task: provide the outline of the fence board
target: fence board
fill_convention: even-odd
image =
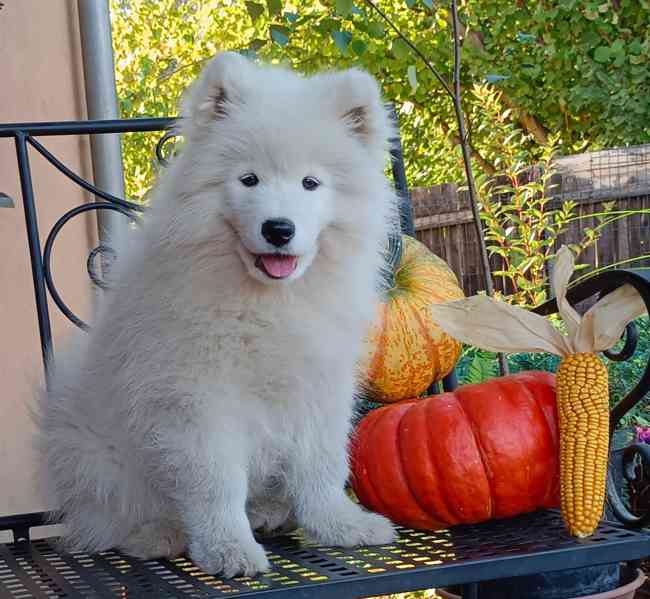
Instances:
[[[553,205],[569,200],[577,202],[577,213],[586,217],[572,223],[556,241],[556,246],[562,243],[578,243],[582,238],[586,227],[595,227],[600,222],[597,218],[588,216],[602,211],[604,202],[615,202],[615,210],[650,210],[650,145],[631,148],[616,149],[562,158],[556,162],[557,173],[553,178]],[[481,272],[478,245],[467,193],[459,190],[456,184],[449,183],[428,188],[417,188],[412,190],[416,237],[447,262],[457,275],[466,294],[471,295],[485,288],[485,281]],[[598,242],[581,255],[580,261],[589,264],[591,268],[606,266],[650,253],[650,214],[636,214],[614,222],[604,228]],[[624,264],[623,267],[650,267],[650,258],[637,262]],[[501,269],[500,259],[493,255],[490,260],[493,270]],[[502,280],[495,280],[495,288],[511,294],[511,289],[504,288]]]

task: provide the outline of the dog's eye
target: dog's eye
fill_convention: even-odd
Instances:
[[[259,178],[253,173],[249,173],[244,175],[239,179],[242,184],[247,187],[252,187],[256,186],[259,182]]]
[[[310,191],[314,190],[320,185],[320,181],[317,179],[313,177],[307,176],[309,177],[305,177],[302,181],[303,188]]]

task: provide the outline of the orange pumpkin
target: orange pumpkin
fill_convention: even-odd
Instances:
[[[361,503],[371,510],[384,514],[398,524],[417,529],[433,530],[463,523],[476,523],[495,518],[503,518],[545,507],[559,507],[559,438],[554,375],[544,372],[526,372],[507,377],[496,378],[481,384],[462,386],[454,392],[385,406],[372,411],[359,424],[351,445],[352,488]]]
[[[364,356],[361,362],[361,376],[371,400],[388,403],[419,396],[427,390],[431,384],[440,380],[453,369],[460,355],[462,345],[442,331],[429,314],[429,305],[461,299],[464,295],[455,276],[446,263],[434,254],[423,244],[411,237],[402,235],[402,256],[394,275],[394,286],[388,290],[385,300],[379,304],[376,318],[366,341]]]

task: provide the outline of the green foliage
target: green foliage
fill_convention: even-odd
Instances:
[[[465,384],[476,384],[481,383],[498,376],[498,367],[495,354],[488,352],[478,350],[473,352],[473,356],[468,363],[466,371],[462,376]]]
[[[383,83],[385,96],[399,106],[409,182],[414,186],[462,180],[462,164],[456,148],[457,136],[451,103],[431,73],[398,36],[364,0],[239,1],[203,0],[111,0],[118,87],[122,117],[175,115],[178,96],[198,72],[203,62],[222,49],[235,49],[276,62],[284,62],[306,73],[325,68],[362,65]],[[489,117],[472,91],[473,84],[487,81],[505,93],[500,98],[502,112],[512,107],[506,119],[534,136],[520,140],[535,156],[547,131],[555,132],[561,152],[650,141],[650,73],[646,66],[650,57],[650,5],[647,0],[621,0],[615,3],[567,0],[534,3],[515,1],[499,4],[489,0],[466,0],[460,17],[467,28],[464,40],[462,79],[465,111],[470,115],[469,130],[478,170],[491,171],[501,148],[494,144]],[[451,70],[450,16],[446,4],[424,0],[382,0],[377,4],[406,36],[412,40],[434,66],[447,77]],[[130,134],[123,145],[129,196],[142,200],[153,179],[153,139]]]
[[[482,66],[489,73],[498,65],[498,73],[507,77],[499,85],[508,95],[517,99],[517,105],[536,116],[547,130],[559,132],[564,146],[574,148],[584,144],[594,148],[650,141],[650,129],[648,96],[650,77],[647,67],[650,51],[650,38],[647,25],[650,17],[650,3],[646,0],[623,0],[615,2],[572,0],[553,0],[549,2],[517,2],[497,3],[486,1],[468,3],[472,6],[464,15],[470,30],[480,32],[485,50],[476,53],[471,68],[473,72]]]
[[[498,256],[503,267],[493,272],[493,276],[501,279],[501,287],[510,302],[531,307],[541,304],[547,299],[548,273],[558,237],[566,230],[570,222],[577,219],[575,202],[567,201],[554,205],[552,201],[552,160],[558,151],[558,136],[551,136],[545,145],[536,147],[536,154],[531,149],[529,137],[509,119],[511,109],[502,110],[501,93],[486,85],[474,87],[473,93],[490,123],[488,134],[491,147],[500,149],[493,162],[498,167],[497,178],[484,175],[478,177],[481,199],[481,217],[483,221],[487,248],[491,256]],[[598,240],[601,227],[583,229],[583,238],[571,248],[578,254]],[[601,217],[603,224],[609,223],[606,210]]]

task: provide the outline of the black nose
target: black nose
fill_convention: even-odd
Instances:
[[[281,247],[287,244],[295,236],[295,226],[293,222],[287,219],[269,219],[262,224],[262,235],[268,242],[276,247]]]

